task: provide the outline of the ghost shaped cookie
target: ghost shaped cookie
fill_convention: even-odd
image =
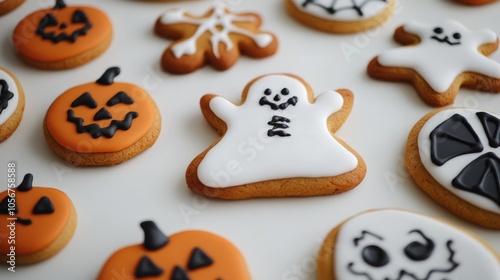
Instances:
[[[353,94],[348,90],[327,91],[316,97],[307,83],[298,77],[287,74],[272,74],[259,77],[250,82],[244,90],[241,104],[237,105],[221,97],[210,94],[201,98],[201,110],[207,120],[219,133],[221,137],[191,162],[186,173],[187,186],[193,191],[207,196],[228,199],[244,199],[258,197],[306,196],[335,194],[352,189],[362,181],[366,172],[366,167],[362,158],[344,142],[333,135],[346,119],[353,105]]]
[[[475,109],[463,108],[450,108],[432,112],[423,117],[413,128],[409,136],[405,156],[407,168],[411,176],[418,186],[434,200],[458,216],[482,226],[500,229],[500,116],[493,113]]]
[[[24,92],[20,83],[14,75],[5,69],[0,67],[0,143],[12,135],[19,125],[22,119],[25,105],[25,99]]]
[[[500,256],[484,241],[450,224],[415,213],[393,209],[384,209],[365,212],[346,220],[331,231],[326,238],[317,257],[318,280],[354,280],[413,279],[438,280],[449,279],[500,279]]]
[[[368,66],[368,74],[373,78],[390,81],[399,81],[412,83],[422,100],[432,106],[445,106],[453,103],[458,92],[461,87],[488,92],[500,92],[500,63],[486,57],[498,48],[498,36],[490,30],[469,30],[459,22],[453,21],[446,21],[438,24],[431,24],[415,22],[411,22],[400,27],[396,30],[394,36],[395,40],[406,46],[395,49],[385,51],[371,61]]]

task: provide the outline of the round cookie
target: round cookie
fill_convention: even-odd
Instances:
[[[260,30],[261,17],[254,13],[235,13],[221,3],[216,3],[208,12],[201,16],[194,16],[181,9],[168,10],[157,19],[155,26],[156,33],[163,37],[175,40],[164,52],[160,62],[165,71],[176,74],[186,74],[196,70],[208,63],[218,70],[226,70],[236,63],[241,53],[254,58],[263,58],[274,54],[278,47],[278,41],[274,35]]]
[[[289,14],[294,18],[303,24],[321,31],[340,34],[361,32],[381,25],[389,19],[393,12],[395,4],[395,0],[285,0],[285,6]]]
[[[23,4],[25,0],[0,0],[0,16],[2,16],[10,12],[18,7],[22,4]]]
[[[476,109],[458,108],[448,108],[450,109],[436,110],[426,115],[414,126],[409,135],[405,156],[406,166],[411,176],[418,186],[434,200],[458,216],[469,221],[485,227],[500,229],[500,137],[498,133],[500,129],[500,116]]]
[[[397,28],[394,35],[394,40],[406,46],[386,51],[370,61],[367,71],[372,78],[390,81],[399,81],[412,83],[422,100],[432,106],[445,106],[453,103],[458,91],[462,87],[488,92],[500,92],[500,63],[486,57],[498,48],[498,37],[492,30],[469,30],[459,22],[453,21],[447,21],[437,24],[431,24],[416,22],[411,22]]]
[[[186,172],[187,185],[193,191],[207,196],[228,199],[244,199],[258,197],[273,197],[327,195],[339,193],[352,189],[364,179],[366,168],[364,161],[353,149],[332,134],[347,120],[353,104],[353,94],[348,90],[327,91],[315,98],[312,90],[308,84],[297,76],[286,74],[272,74],[259,77],[250,82],[243,91],[241,104],[237,105],[221,97],[209,94],[201,98],[201,109],[206,119],[220,134],[220,138],[192,161]]]
[[[66,6],[63,0],[57,0],[53,8],[35,11],[20,21],[14,31],[12,40],[16,53],[21,60],[30,65],[44,69],[68,69],[84,64],[101,55],[110,45],[112,38],[112,25],[107,15],[99,9],[89,6]]]
[[[12,261],[16,264],[29,264],[42,261],[56,254],[69,242],[73,235],[77,224],[77,216],[76,211],[69,197],[63,192],[55,188],[37,187],[32,186],[33,175],[26,174],[21,184],[16,188],[9,186],[7,190],[0,193],[0,259],[3,263]]]
[[[225,239],[209,232],[201,231],[183,231],[168,237],[162,233],[155,223],[151,221],[146,221],[141,223],[145,238],[143,243],[123,248],[115,252],[106,262],[97,279],[102,280],[113,279],[117,271],[131,279],[159,279],[182,280],[229,279],[247,280],[251,279],[243,256],[235,246]]]
[[[17,78],[5,69],[0,67],[0,143],[12,135],[19,125],[22,119],[25,105],[25,98],[23,90],[20,83]]]
[[[130,83],[114,82],[114,78],[121,72],[118,67],[110,68],[95,82],[74,87],[61,94],[50,106],[45,117],[43,129],[46,141],[50,148],[58,155],[70,163],[79,166],[90,166],[115,165],[136,156],[153,145],[158,137],[161,129],[161,116],[154,100],[140,87]]]
[[[500,256],[483,240],[450,224],[415,213],[392,209],[385,209],[365,212],[349,219],[334,228],[326,238],[317,257],[317,264],[318,280],[324,280],[347,279],[351,280],[414,279],[439,280],[448,279],[500,279]]]

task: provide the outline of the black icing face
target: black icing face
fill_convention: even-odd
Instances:
[[[65,41],[73,43],[81,36],[86,35],[89,29],[92,28],[92,24],[90,23],[88,18],[84,12],[80,9],[76,9],[71,16],[71,20],[67,22],[63,20],[57,18],[55,14],[51,13],[47,13],[40,21],[38,26],[36,30],[36,34],[40,36],[45,40],[49,40],[54,43],[58,43],[62,41]],[[62,7],[59,11],[60,15],[64,9]],[[68,30],[73,30],[69,32]]]
[[[356,261],[351,261],[348,265],[348,271],[353,275],[366,277],[364,279],[418,279],[427,280],[437,274],[439,277],[434,279],[447,279],[446,275],[457,268],[459,264],[454,259],[455,252],[452,247],[452,241],[448,240],[445,244],[437,244],[421,230],[415,229],[408,232],[406,236],[401,236],[401,243],[394,244],[400,240],[386,240],[382,235],[369,231],[363,231],[358,237],[353,239],[354,244],[359,256]],[[436,254],[438,247],[446,252],[438,252],[437,254],[443,256],[438,259],[432,257]],[[422,271],[424,267],[428,270]]]
[[[13,93],[9,91],[9,89],[8,85],[6,81],[2,79],[1,81],[0,79],[0,115],[4,109],[5,110],[8,106],[8,101],[14,97]]]
[[[288,88],[284,88],[277,92],[273,92],[269,87],[263,91],[264,96],[259,100],[259,105],[264,106],[269,106],[273,110],[284,110],[290,105],[296,106],[298,99],[296,96],[290,96],[291,94]],[[271,99],[272,101],[268,100]]]
[[[445,33],[445,30],[441,27],[437,27],[433,29],[433,34],[430,38],[440,43],[448,44],[448,45],[452,46],[461,44],[461,40],[462,36],[459,32],[455,32],[450,34]]]

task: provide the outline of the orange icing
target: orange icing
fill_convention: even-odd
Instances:
[[[36,11],[32,13],[19,22],[13,33],[13,44],[17,51],[24,56],[40,62],[55,62],[71,58],[97,47],[109,37],[112,33],[112,25],[106,14],[95,8],[88,6],[67,6],[66,8],[60,9],[45,9]],[[40,21],[47,13],[51,13],[56,17],[59,22],[64,22],[68,25],[64,31],[69,34],[85,25],[81,23],[72,24],[71,19],[74,11],[78,9],[82,10],[88,18],[90,23],[92,24],[92,28],[84,35],[79,36],[74,43],[67,41],[62,41],[55,43],[49,40],[45,39],[35,33]],[[55,31],[58,35],[58,27],[47,27],[46,32]]]
[[[52,104],[48,110],[46,117],[46,122],[47,128],[54,139],[62,146],[70,150],[80,153],[97,153],[116,152],[127,148],[142,138],[151,128],[155,120],[156,110],[154,102],[144,90],[134,84],[115,82],[111,85],[102,85],[95,83],[84,84],[70,89],[59,96]],[[139,114],[137,118],[133,119],[131,127],[127,130],[117,130],[115,134],[112,138],[106,138],[103,136],[95,139],[88,133],[78,133],[74,123],[67,121],[67,112],[70,108],[74,111],[75,117],[79,117],[84,119],[83,125],[95,123],[103,127],[108,127],[112,120],[122,120],[128,112],[134,111]],[[97,108],[93,109],[83,106],[71,107],[72,102],[85,92],[89,92],[98,105]],[[129,105],[121,103],[113,106],[106,106],[107,101],[120,91],[123,91],[133,99],[134,103]],[[95,121],[93,119],[95,113],[99,111],[103,106],[112,114],[112,119]]]
[[[69,220],[73,206],[68,196],[63,192],[53,188],[38,187],[34,187],[26,192],[22,192],[15,189],[15,197],[19,213],[14,216],[24,219],[31,219],[32,223],[27,226],[16,222],[15,231],[15,244],[8,244],[8,238],[10,235],[10,230],[7,226],[12,222],[6,219],[11,217],[4,214],[0,214],[0,254],[5,255],[10,252],[10,246],[15,246],[15,251],[16,255],[28,255],[36,253],[44,249],[53,243],[63,231]],[[54,213],[48,214],[32,214],[33,208],[42,196],[47,196],[51,201],[54,206]],[[0,195],[0,200],[4,199],[7,195],[7,191],[3,191]]]
[[[231,243],[223,238],[208,232],[200,231],[184,231],[171,236],[168,244],[163,248],[153,251],[149,251],[145,250],[142,244],[126,247],[115,252],[108,260],[101,271],[98,280],[109,280],[118,275],[135,279],[135,271],[140,259],[144,256],[148,257],[159,267],[163,270],[162,275],[155,277],[145,277],[140,279],[169,279],[175,267],[179,266],[188,271],[191,280],[224,279],[233,279],[244,280],[251,279],[243,257],[237,248]],[[195,247],[199,247],[213,260],[213,264],[209,266],[192,270],[187,270],[187,266],[191,252]]]

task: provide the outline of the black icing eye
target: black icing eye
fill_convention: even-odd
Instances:
[[[41,197],[33,209],[33,214],[49,214],[54,213],[55,210],[53,205],[51,201],[48,197],[44,196],[42,197]]]
[[[436,27],[433,31],[435,32],[433,33],[439,34],[443,33],[443,29],[439,27]]]
[[[387,253],[381,248],[375,245],[370,245],[365,247],[362,251],[362,257],[365,262],[369,265],[375,267],[380,267],[384,266],[390,262],[389,257]]]
[[[289,89],[285,88],[284,87],[281,91],[281,94],[286,96],[287,95],[290,93]]]
[[[113,106],[119,103],[129,104],[127,105],[129,105],[134,103],[133,99],[128,95],[125,92],[121,91],[116,94],[108,101],[106,105],[109,106]]]
[[[94,109],[97,107],[97,103],[88,92],[85,92],[72,102],[71,106],[72,108],[83,105],[90,108]]]
[[[56,18],[50,13],[48,14],[46,14],[41,20],[39,24],[40,27],[44,28],[48,26],[57,26],[58,22]]]
[[[89,22],[87,17],[85,13],[81,10],[77,10],[73,13],[72,22],[73,23],[87,23]]]
[[[8,215],[10,211],[9,212],[9,208],[11,209],[13,208],[14,213],[16,213],[17,215],[18,211],[17,204],[15,203],[15,199],[11,199],[11,201],[9,201],[10,196],[6,196],[1,202],[0,200],[0,214],[4,214]],[[10,206],[9,204],[10,202]]]
[[[461,39],[461,34],[459,33],[454,33],[453,35],[453,39],[454,38],[458,40]]]
[[[272,90],[268,88],[264,91],[265,96],[266,95],[271,95],[272,94]]]
[[[423,236],[427,244],[424,244],[416,241],[411,243],[404,248],[404,252],[406,256],[410,259],[414,261],[422,261],[428,259],[431,255],[434,249],[434,242],[428,238],[419,231],[413,231],[411,232],[416,232]]]

